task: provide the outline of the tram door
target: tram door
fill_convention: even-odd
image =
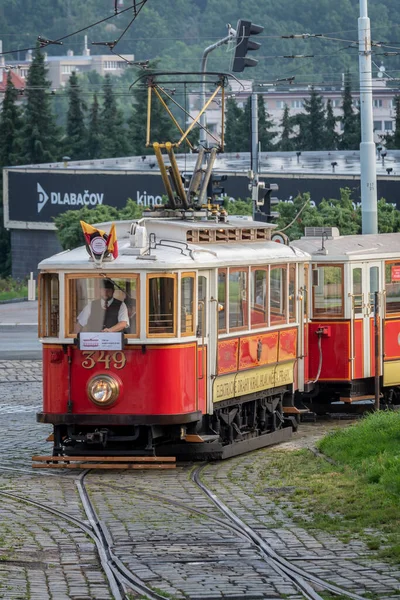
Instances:
[[[196,334],[198,342],[198,372],[199,388],[203,389],[207,402],[207,409],[212,410],[212,376],[214,372],[216,360],[216,319],[212,317],[217,308],[215,300],[216,296],[215,283],[214,279],[211,275],[210,271],[199,271],[198,276],[197,297],[198,313]]]
[[[360,263],[352,266],[352,291],[351,295],[352,301],[352,329],[351,333],[352,357],[352,378],[373,377],[375,374],[375,346],[374,327],[375,305],[375,292],[379,292],[379,298],[382,299],[382,281],[381,264],[378,262],[370,262],[366,263]],[[379,337],[381,340],[381,320],[380,325]]]

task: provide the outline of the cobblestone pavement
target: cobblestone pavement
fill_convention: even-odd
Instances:
[[[108,529],[114,552],[132,571],[149,585],[177,599],[202,600],[236,599],[301,600],[294,586],[272,570],[246,538],[229,528],[229,523],[190,480],[191,464],[166,472],[91,472],[87,478],[87,486],[99,516]],[[203,478],[233,510],[280,554],[298,566],[338,585],[380,600],[400,600],[400,569],[373,560],[371,552],[358,539],[345,544],[330,535],[319,533],[311,534],[291,521],[291,497],[277,505],[274,496],[255,492],[257,466],[267,463],[272,448],[220,463],[208,464]],[[2,496],[0,503],[0,597],[9,600],[89,600],[112,599],[92,540],[74,525],[26,504]],[[2,425],[0,440],[0,490],[35,500],[85,520],[75,483],[76,474],[72,472],[33,472],[30,468],[31,454],[49,454],[50,446],[45,440],[51,428],[35,423],[35,413],[41,404],[41,363],[37,361],[0,361],[0,417]],[[278,447],[288,449],[313,443],[328,427],[308,423],[292,441]],[[191,512],[192,508],[198,509],[202,515]]]

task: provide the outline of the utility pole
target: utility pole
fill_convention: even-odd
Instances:
[[[362,234],[377,234],[377,200],[376,177],[376,163],[375,159],[376,151],[373,134],[372,84],[371,43],[370,21],[367,9],[367,0],[360,0],[360,17],[358,21],[359,45],[360,102],[361,124],[360,162],[361,172],[361,196],[362,218]]]
[[[251,95],[251,160],[252,182],[252,206],[253,220],[255,215],[258,199],[258,159],[258,101],[257,94],[253,93]]]

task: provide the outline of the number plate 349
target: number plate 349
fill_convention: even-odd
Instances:
[[[115,352],[111,354],[111,353],[104,351],[96,352],[98,351],[85,351],[81,354],[86,358],[81,363],[83,368],[88,369],[93,369],[96,365],[103,364],[105,369],[110,369],[110,367],[117,369],[121,369],[125,367],[126,363],[126,357],[123,351],[119,351]]]

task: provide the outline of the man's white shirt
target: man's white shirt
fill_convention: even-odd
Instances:
[[[92,302],[89,302],[84,308],[78,316],[77,320],[81,327],[85,327],[87,324],[91,314]],[[122,302],[119,309],[118,316],[118,322],[124,321],[129,325],[129,319],[128,312],[126,304]],[[101,306],[104,310],[109,307],[112,303],[114,299],[107,301],[101,298]]]

